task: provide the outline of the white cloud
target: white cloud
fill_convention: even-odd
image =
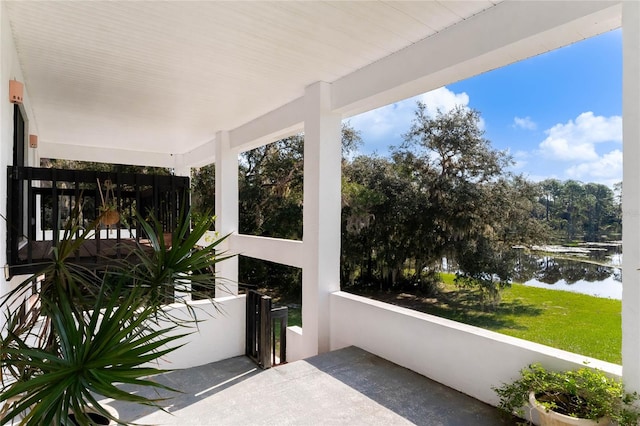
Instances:
[[[598,158],[594,145],[589,143],[582,143],[561,138],[546,138],[540,145],[543,155],[551,159],[565,161],[590,161]]]
[[[427,109],[431,116],[435,116],[436,112],[439,110],[443,112],[447,112],[453,110],[457,105],[467,106],[469,102],[469,96],[464,92],[456,94],[445,87],[441,87],[441,88],[425,93],[417,97],[419,99],[427,106]]]
[[[383,147],[399,143],[402,135],[408,131],[414,117],[417,101],[423,101],[426,105],[428,114],[434,117],[437,111],[448,112],[458,105],[467,106],[469,102],[469,96],[465,93],[455,93],[445,87],[441,87],[432,91],[352,117],[348,120],[354,128],[360,131],[365,144]],[[483,121],[480,125],[482,129]]]
[[[598,182],[612,184],[622,179],[622,171],[623,155],[621,150],[616,149],[601,156],[593,161],[581,163],[567,169],[566,173],[570,178],[589,182]]]
[[[537,128],[537,124],[528,116],[523,118],[519,117],[515,116],[517,117],[514,117],[514,122],[513,126],[527,130],[534,130]]]
[[[575,119],[563,124],[559,123],[545,131],[547,138],[539,145],[542,155],[551,159],[563,161],[581,161],[586,162],[598,160],[598,156],[595,149],[595,144],[605,142],[622,142],[622,118],[618,116],[605,117],[601,116],[596,116],[591,112],[584,112]]]

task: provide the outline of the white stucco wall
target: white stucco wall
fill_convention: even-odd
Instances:
[[[622,372],[620,366],[452,321],[343,292],[331,293],[331,350],[354,345],[487,403],[496,405],[497,399],[492,387],[518,378],[520,369],[534,362],[539,362],[549,368],[561,370],[583,367],[585,361],[592,367],[598,368],[616,377],[620,377]]]
[[[6,221],[7,207],[6,189],[7,185],[7,166],[13,162],[13,115],[14,105],[9,102],[9,80],[14,79],[25,82],[19,62],[4,3],[0,1],[0,216],[0,267],[6,266],[6,245],[7,225]],[[30,105],[27,86],[25,83],[24,94],[24,102],[21,108],[27,124],[27,133],[37,134],[37,127]],[[39,160],[34,149],[29,149],[27,144],[25,151],[25,159],[31,166]],[[0,276],[0,296],[6,293],[10,287],[2,272]],[[14,282],[20,282],[25,277],[14,277]],[[4,321],[4,316],[0,316],[0,329]]]
[[[7,210],[6,195],[5,188],[7,183],[6,176],[6,167],[12,160],[12,116],[13,106],[8,101],[8,80],[11,73],[12,63],[12,57],[11,52],[14,48],[7,16],[4,4],[0,3],[0,188],[3,188],[0,192],[0,213],[2,217],[0,220],[0,265],[6,264],[6,223],[5,219]],[[7,290],[4,274],[0,274],[0,295],[4,294]],[[4,320],[0,318],[0,324]]]
[[[189,303],[195,310],[197,317],[201,321],[196,328],[194,324],[193,329],[178,328],[173,332],[176,334],[193,333],[186,337],[175,342],[177,344],[187,343],[186,344],[162,358],[159,363],[159,368],[168,369],[179,369],[197,366],[237,356],[244,355],[245,347],[246,300],[245,295],[215,298],[215,306],[208,300],[195,301]],[[177,303],[169,305],[166,309],[170,315],[182,319],[189,319],[185,305]],[[165,323],[160,327],[167,327],[171,324]]]

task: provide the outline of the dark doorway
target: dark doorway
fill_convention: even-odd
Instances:
[[[7,246],[7,259],[13,259],[17,254],[17,249],[25,230],[23,213],[24,209],[24,183],[20,182],[17,186],[12,184],[12,176],[7,182],[8,203],[7,208],[8,245]],[[14,104],[14,112],[13,153],[13,166],[12,170],[25,165],[25,120],[18,104]]]
[[[13,148],[13,166],[25,166],[25,121],[19,106],[18,104],[14,104],[14,125]]]

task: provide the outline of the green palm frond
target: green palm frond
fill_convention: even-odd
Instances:
[[[158,308],[166,302],[166,295],[172,295],[182,282],[187,282],[191,284],[190,288],[186,286],[180,287],[180,291],[197,296],[204,294],[212,294],[216,285],[215,264],[234,256],[220,251],[219,246],[228,236],[219,237],[203,248],[196,245],[203,237],[210,228],[214,220],[213,216],[203,215],[190,226],[190,211],[182,212],[178,222],[178,226],[173,233],[170,248],[165,243],[163,226],[152,214],[147,222],[138,214],[138,219],[145,234],[148,238],[150,247],[140,245],[132,252],[123,264],[124,273],[133,277],[136,285],[148,288],[149,303],[156,305],[158,315],[166,315]],[[190,313],[192,308],[188,307]]]
[[[110,414],[101,406],[92,394],[97,394],[103,397],[155,406],[161,409],[156,399],[150,399],[120,389],[115,385],[120,383],[174,390],[147,378],[165,370],[149,367],[148,364],[178,348],[175,341],[186,335],[174,333],[175,325],[154,330],[145,328],[154,320],[154,309],[143,304],[144,299],[138,291],[130,291],[124,299],[113,298],[106,300],[103,292],[97,299],[94,310],[79,317],[70,307],[69,301],[63,299],[61,305],[52,309],[51,316],[54,329],[58,338],[59,353],[51,353],[42,349],[29,349],[24,343],[8,349],[11,357],[8,365],[22,360],[37,368],[39,373],[27,381],[14,383],[0,395],[0,403],[18,395],[24,395],[17,405],[10,409],[0,424],[5,424],[26,410],[26,425],[57,424],[67,424],[69,410],[76,412],[76,421],[83,423],[82,415],[77,414],[81,408],[91,404],[96,411],[110,418]]]

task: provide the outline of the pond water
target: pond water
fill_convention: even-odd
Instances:
[[[562,248],[555,246],[550,246],[539,248],[545,252],[536,252],[526,253],[521,249],[515,267],[514,281],[523,283],[526,285],[548,289],[562,290],[576,292],[604,298],[621,299],[622,295],[622,279],[621,268],[622,256],[620,243],[611,243],[607,244],[586,244],[577,248]]]

